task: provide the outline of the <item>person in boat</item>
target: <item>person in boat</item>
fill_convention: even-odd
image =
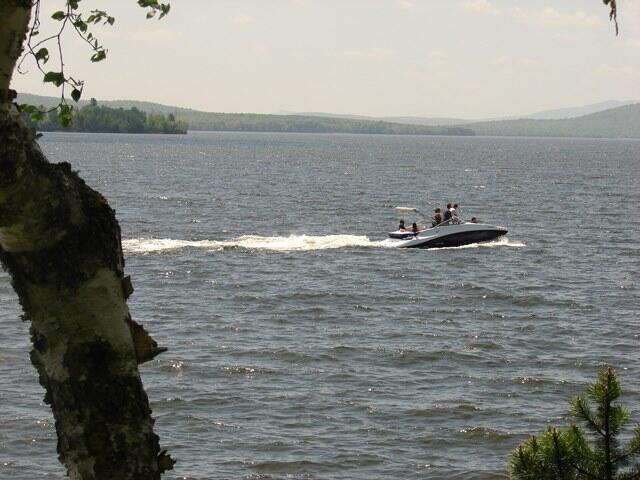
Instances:
[[[456,223],[457,224],[461,223],[460,213],[459,211],[458,204],[454,203],[451,209],[452,221],[452,223]]]
[[[418,232],[418,226],[416,222],[413,222],[412,225],[412,232],[415,234],[419,233]]]
[[[434,227],[438,225],[442,222],[442,217],[441,210],[440,208],[436,208],[434,211],[434,215],[432,225],[432,227]]]
[[[406,231],[405,223],[403,219],[401,219],[399,225],[398,230],[401,231]]]
[[[476,217],[472,217],[470,221],[472,223],[478,223],[478,221]]]
[[[452,204],[450,203],[448,203],[445,210],[443,218],[443,222],[449,224],[452,218]]]

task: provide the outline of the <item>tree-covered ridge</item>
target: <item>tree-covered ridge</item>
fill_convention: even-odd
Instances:
[[[250,131],[340,133],[370,133],[426,135],[430,134],[544,137],[636,138],[640,138],[640,104],[624,105],[584,115],[561,119],[543,119],[523,118],[519,119],[473,122],[455,125],[424,125],[404,123],[400,120],[367,118],[351,118],[331,116],[307,115],[274,115],[239,113],[223,113],[207,112],[149,102],[126,100],[109,100],[100,103],[113,108],[135,108],[151,113],[173,114],[176,120],[185,122],[190,130]],[[18,97],[19,101],[53,108],[58,104],[59,98],[20,93]],[[81,99],[79,105],[83,106],[89,103]]]
[[[135,108],[149,112],[173,115],[177,121],[185,122],[190,130],[217,131],[272,132],[327,133],[382,134],[427,135],[474,135],[473,130],[460,126],[430,126],[384,121],[373,119],[355,119],[317,116],[313,115],[281,115],[242,113],[229,113],[207,112],[149,102],[125,100],[112,100],[101,102],[113,108]],[[19,101],[54,108],[58,101],[58,98],[19,93]],[[86,105],[86,101],[80,100],[79,105]]]
[[[208,113],[195,111],[188,114],[180,114],[180,118],[188,123],[190,130],[230,131],[277,132],[323,133],[381,134],[428,135],[446,135],[465,136],[474,135],[473,130],[463,127],[410,125],[391,122],[297,115],[276,115],[241,113]]]
[[[110,133],[153,133],[176,134],[186,134],[188,125],[183,121],[176,120],[174,115],[170,113],[166,115],[161,113],[147,113],[135,107],[127,108],[112,108],[98,104],[94,98],[90,103],[72,113],[72,123],[70,127],[65,127],[60,123],[59,116],[55,110],[50,111],[44,120],[32,126],[41,131],[64,131]]]

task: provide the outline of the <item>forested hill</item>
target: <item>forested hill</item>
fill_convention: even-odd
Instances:
[[[100,105],[112,108],[135,108],[151,114],[170,114],[178,121],[187,123],[189,130],[229,131],[266,132],[340,133],[434,135],[474,135],[473,131],[462,126],[435,126],[413,125],[382,121],[295,115],[276,115],[241,113],[212,113],[146,102],[130,101],[100,101]],[[17,102],[51,107],[57,104],[60,99],[20,93]],[[86,101],[81,101],[80,106],[86,105]]]
[[[325,117],[290,115],[275,115],[235,113],[214,113],[194,112],[188,115],[179,114],[178,119],[188,122],[190,130],[237,131],[275,132],[330,133],[383,134],[428,135],[474,135],[473,131],[462,126],[434,126],[412,125],[389,122]]]
[[[483,122],[465,124],[464,127],[472,129],[477,135],[498,136],[526,136],[549,137],[583,137],[606,138],[640,138],[640,102],[574,118],[551,120],[521,119]]]
[[[100,101],[100,104],[108,107],[129,109],[133,107],[150,114],[172,115],[176,121],[186,122],[190,130],[282,132],[354,133],[412,134],[417,135],[465,135],[563,137],[640,138],[640,104],[627,105],[573,118],[557,119],[535,119],[529,118],[462,123],[457,125],[427,125],[409,124],[408,118],[403,120],[399,117],[393,121],[353,116],[318,116],[318,114],[302,115],[274,115],[231,113],[212,113],[148,102],[119,100],[115,101]],[[59,98],[19,94],[18,102],[36,105],[53,106],[57,104]],[[81,101],[80,107],[88,102]]]
[[[120,108],[114,108],[98,105],[96,100],[92,100],[92,102],[81,107],[73,110],[72,115],[73,120],[70,126],[62,126],[56,111],[52,109],[44,118],[35,125],[26,113],[24,118],[28,125],[40,131],[66,131],[104,133],[152,133],[175,134],[187,134],[187,123],[175,119],[174,114],[152,113],[148,114],[134,107],[128,109]]]

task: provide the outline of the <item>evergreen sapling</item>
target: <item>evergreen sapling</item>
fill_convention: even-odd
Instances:
[[[571,413],[582,426],[574,425],[564,429],[549,428],[547,432],[538,435],[519,446],[511,456],[510,467],[511,478],[517,480],[640,480],[640,465],[637,461],[640,456],[640,425],[635,428],[631,440],[625,448],[621,447],[618,437],[629,418],[628,410],[616,402],[622,393],[616,373],[611,367],[599,373],[598,380],[587,389],[587,396],[577,396],[571,403]],[[595,411],[590,405],[589,401],[596,405]]]

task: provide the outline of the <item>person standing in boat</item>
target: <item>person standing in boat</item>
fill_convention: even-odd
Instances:
[[[436,208],[434,211],[434,217],[432,225],[433,228],[441,223],[442,223],[442,217],[441,210],[440,208]]]
[[[457,203],[454,203],[452,209],[451,208],[452,218],[452,223],[461,223],[460,213],[459,208]]]
[[[450,203],[448,203],[445,210],[443,218],[443,223],[447,224],[450,223],[450,222],[452,218],[452,204]]]

